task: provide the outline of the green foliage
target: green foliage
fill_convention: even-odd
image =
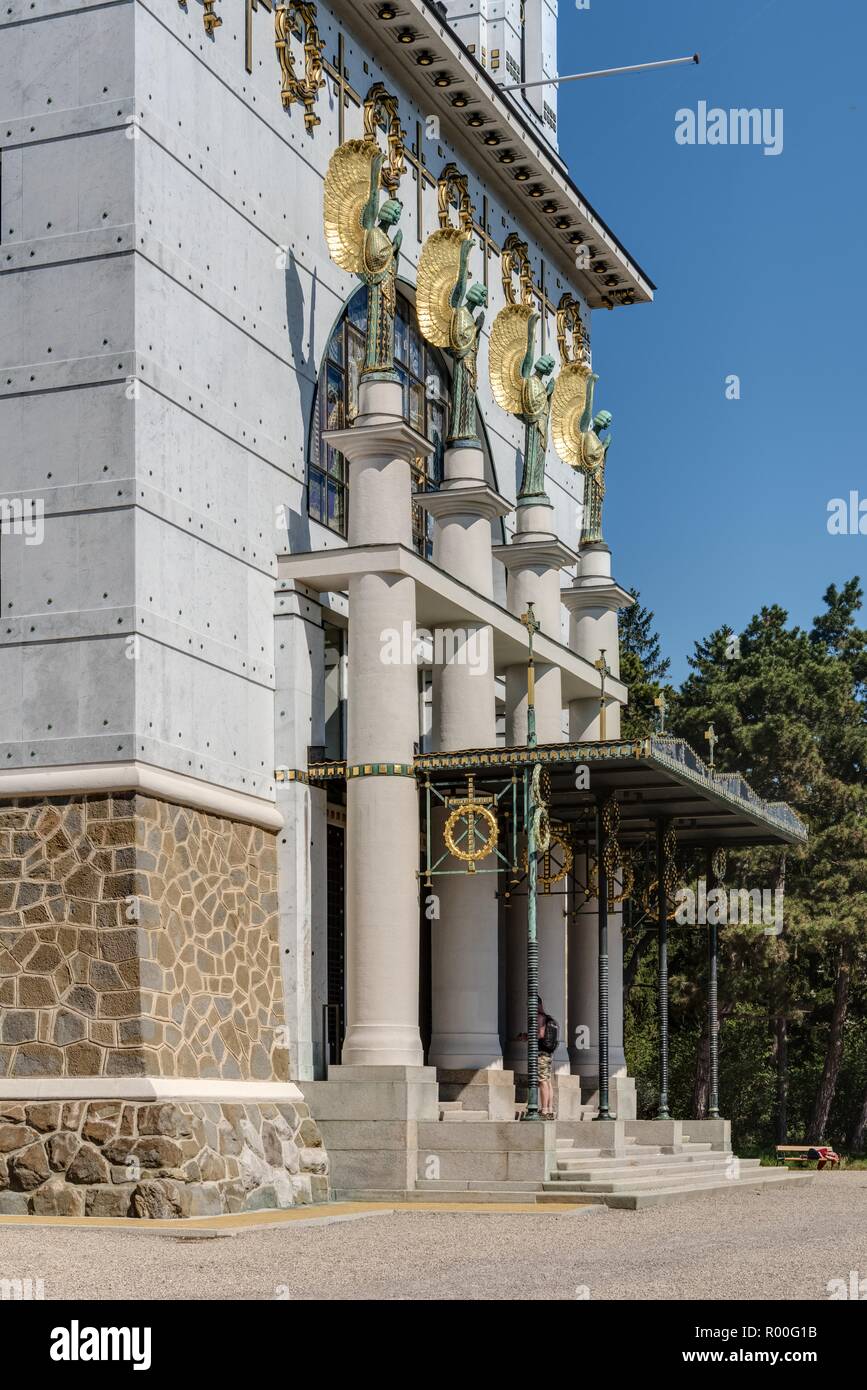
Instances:
[[[696,643],[687,680],[671,695],[670,728],[705,756],[704,732],[711,721],[717,734],[716,765],[720,771],[738,771],[768,801],[787,801],[810,827],[809,844],[787,854],[784,866],[779,850],[757,849],[730,855],[727,886],[785,887],[785,925],[782,937],[767,936],[755,928],[724,927],[720,941],[721,1099],[723,1112],[733,1117],[736,1142],[761,1150],[774,1143],[779,1081],[775,1050],[776,1019],[786,1019],[789,1064],[785,1072],[789,1134],[795,1142],[811,1128],[842,1147],[855,1132],[867,1092],[867,647],[867,631],[855,623],[863,594],[857,578],[826,590],[823,609],[808,632],[791,623],[780,606],[763,607],[738,637],[722,628]],[[700,927],[671,932],[672,1113],[689,1115],[705,1010],[706,940]],[[656,1082],[655,950],[643,958],[627,1006],[626,1035],[629,1060],[638,1077],[641,1112],[652,1114]],[[637,675],[633,732],[646,732],[663,669],[651,614],[637,605],[624,627],[624,667]],[[693,884],[704,865],[681,858],[682,873]]]
[[[671,693],[671,687],[662,683],[670,668],[670,659],[662,657],[660,638],[653,628],[654,614],[640,604],[638,590],[631,589],[635,603],[623,612],[620,619],[620,645],[621,679],[629,688],[629,704],[623,713],[622,731],[625,738],[640,738],[652,733],[656,726],[656,713],[654,701],[661,691],[665,690],[667,699]]]

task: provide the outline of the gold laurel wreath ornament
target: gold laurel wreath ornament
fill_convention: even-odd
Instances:
[[[489,808],[475,801],[468,800],[455,807],[448,816],[443,833],[445,844],[452,856],[468,864],[468,872],[475,872],[476,863],[489,856],[496,848],[499,832],[497,818]],[[486,840],[478,845],[475,843],[476,823],[479,819],[486,824],[488,831]],[[466,821],[465,845],[459,844],[455,837],[456,827]]]

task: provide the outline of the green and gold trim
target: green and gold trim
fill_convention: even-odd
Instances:
[[[335,781],[348,781],[363,777],[407,777],[416,779],[416,769],[413,763],[373,762],[366,762],[358,764],[348,764],[342,761],[312,764],[305,770],[282,768],[276,770],[275,780],[282,783],[295,782],[305,784]]]

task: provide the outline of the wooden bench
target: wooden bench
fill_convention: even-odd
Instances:
[[[827,1165],[840,1167],[841,1157],[829,1147],[824,1145],[776,1145],[776,1158],[778,1164],[785,1164],[791,1162],[805,1165],[811,1162],[816,1161],[818,1171],[822,1169]]]

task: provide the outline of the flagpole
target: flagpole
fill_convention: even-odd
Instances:
[[[700,64],[700,53],[684,57],[592,71],[500,86],[500,92],[512,92],[536,87],[560,85],[564,83],[604,76],[636,72],[686,64]]]

